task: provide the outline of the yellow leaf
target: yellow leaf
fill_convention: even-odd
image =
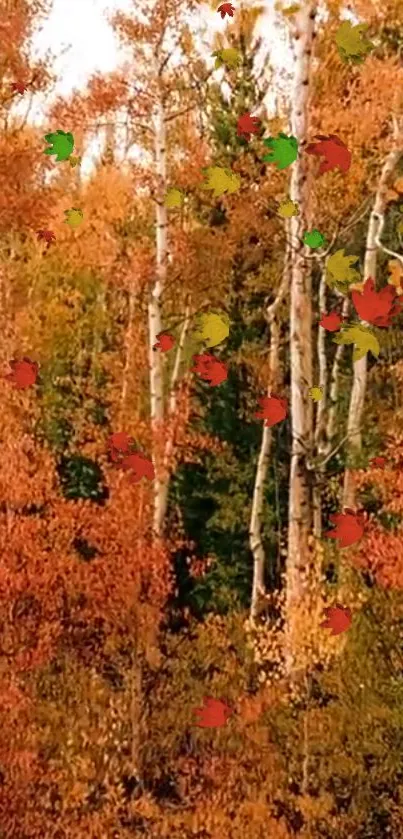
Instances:
[[[165,207],[170,208],[181,207],[183,200],[183,196],[180,190],[172,188],[168,190],[164,200]]]
[[[403,280],[403,266],[399,260],[393,259],[388,262],[388,269],[390,276],[388,282],[392,285],[396,287],[397,293],[398,295],[403,294],[403,289],[401,283]]]
[[[221,314],[208,313],[200,315],[198,328],[193,335],[194,339],[201,342],[208,347],[213,347],[219,344],[227,338],[229,333],[229,319],[227,315],[223,313]]]
[[[287,199],[279,204],[278,209],[278,215],[284,218],[288,218],[299,215],[299,207],[297,202],[293,202],[291,199]]]
[[[315,386],[309,389],[309,394],[312,400],[315,401],[321,401],[323,398],[323,387],[319,386]]]

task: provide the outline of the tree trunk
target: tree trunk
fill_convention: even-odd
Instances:
[[[308,391],[312,384],[312,336],[311,263],[305,261],[302,237],[306,228],[308,205],[308,156],[303,153],[307,141],[309,84],[312,48],[315,28],[316,2],[307,2],[295,16],[295,30],[294,35],[296,59],[291,115],[291,129],[299,144],[299,156],[291,171],[290,199],[298,202],[300,214],[291,218],[291,291],[290,324],[291,410],[292,443],[290,477],[288,545],[286,591],[286,643],[285,656],[287,673],[292,676],[300,669],[298,661],[298,639],[300,635],[298,613],[298,606],[304,593],[303,570],[309,563],[309,540],[312,524],[312,494],[310,488],[309,469],[312,446],[313,417],[312,402]]]
[[[262,438],[255,478],[249,533],[250,550],[253,556],[253,577],[250,616],[252,621],[257,618],[259,599],[265,594],[265,555],[262,540],[262,522],[264,502],[264,488],[268,470],[272,436],[272,429],[263,425]],[[267,310],[267,318],[270,328],[269,384],[267,389],[270,397],[271,390],[276,391],[280,384],[280,364],[279,360],[280,334],[277,312],[288,288],[289,282],[289,248],[287,247],[281,284],[275,300]]]
[[[352,467],[355,458],[361,449],[361,426],[364,410],[367,375],[367,354],[362,358],[354,363],[353,383],[351,392],[347,428],[347,467],[345,471],[343,493],[343,507],[350,507],[354,508],[356,496],[354,478]],[[376,280],[377,246],[376,242],[380,220],[378,216],[384,213],[385,205],[385,197],[389,179],[395,168],[401,156],[401,151],[395,148],[388,155],[383,166],[368,227],[364,265],[364,281],[370,277]]]
[[[157,182],[156,207],[156,269],[155,282],[151,290],[148,308],[149,340],[150,394],[151,423],[152,435],[152,458],[155,466],[156,476],[154,482],[154,503],[153,532],[155,537],[159,538],[162,534],[162,506],[164,494],[164,486],[162,476],[162,463],[160,438],[163,431],[164,409],[163,377],[161,353],[153,350],[158,335],[162,330],[161,297],[165,284],[167,268],[167,210],[163,203],[167,185],[166,178],[166,132],[165,115],[162,101],[157,102],[154,126],[155,132],[155,155]]]

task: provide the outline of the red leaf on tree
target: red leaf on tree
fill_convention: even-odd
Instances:
[[[339,635],[350,628],[352,621],[352,617],[350,609],[341,605],[336,602],[335,606],[326,608],[324,612],[327,618],[320,624],[321,628],[327,628],[331,629],[331,634],[334,636]]]
[[[28,89],[26,85],[24,83],[20,82],[13,82],[9,84],[13,92],[17,92],[22,95],[23,95],[26,90]]]
[[[368,278],[365,283],[362,292],[356,290],[352,291],[352,302],[360,318],[365,321],[379,327],[387,327],[391,325],[391,318],[399,314],[402,306],[402,302],[398,297],[396,300],[397,292],[395,286],[389,284],[379,291],[375,291],[375,284],[373,278]]]
[[[225,702],[209,697],[203,697],[203,707],[194,709],[194,713],[198,716],[198,722],[194,723],[199,727],[212,728],[223,726],[234,711]]]
[[[339,330],[343,321],[343,319],[338,312],[334,311],[327,314],[323,312],[319,325],[328,331],[334,332]]]
[[[221,15],[222,19],[224,19],[226,14],[231,17],[233,17],[235,9],[230,2],[226,2],[219,6],[217,10]]]
[[[270,427],[284,420],[287,415],[288,404],[286,399],[273,394],[269,397],[263,397],[259,398],[260,410],[254,414],[255,418],[265,420],[264,424],[266,427]]]
[[[155,473],[154,466],[151,460],[141,453],[137,452],[124,456],[121,462],[121,468],[126,471],[130,471],[130,483],[137,483],[144,477],[152,481],[155,477]]]
[[[12,372],[6,375],[4,378],[12,383],[16,389],[21,389],[27,388],[35,384],[38,372],[38,364],[32,361],[28,358],[25,357],[21,360],[12,360],[9,362]]]
[[[47,242],[47,249],[56,239],[55,234],[51,231],[46,229],[42,229],[42,230],[37,231],[37,237],[38,241],[43,240]]]
[[[249,112],[239,117],[237,124],[237,135],[243,137],[249,142],[251,134],[256,134],[259,130],[260,124],[260,120],[256,117],[252,117]]]
[[[347,508],[344,513],[339,513],[328,516],[334,526],[335,524],[335,529],[326,532],[324,535],[329,538],[339,539],[339,547],[342,548],[349,546],[360,540],[363,536],[364,530],[363,518],[361,514],[355,513]]]
[[[351,164],[351,153],[343,142],[335,135],[318,135],[316,139],[320,142],[309,144],[306,148],[306,153],[314,155],[324,157],[320,164],[319,175],[338,167],[342,172],[347,172]]]
[[[194,365],[191,369],[191,372],[197,373],[203,380],[208,381],[210,385],[215,386],[220,384],[227,379],[228,371],[225,364],[217,359],[211,353],[206,353],[193,356]]]
[[[159,333],[157,336],[157,340],[153,347],[154,351],[158,349],[162,352],[166,352],[170,350],[174,346],[175,342],[175,338],[169,333]]]

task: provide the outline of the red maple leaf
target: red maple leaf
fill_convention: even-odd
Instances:
[[[351,153],[343,142],[335,135],[316,135],[319,142],[309,144],[306,148],[306,153],[314,155],[321,156],[325,159],[321,161],[319,169],[319,175],[338,167],[342,172],[347,172],[351,164]]]
[[[153,347],[154,350],[160,349],[162,353],[170,350],[174,346],[175,342],[175,338],[169,333],[164,333],[162,332],[157,335],[157,340]]]
[[[17,92],[22,95],[23,95],[26,90],[28,89],[26,85],[24,83],[20,82],[13,82],[9,84],[13,92]]]
[[[51,231],[46,229],[42,229],[42,230],[37,231],[37,237],[38,241],[43,240],[47,242],[47,250],[51,244],[56,240],[55,234]]]
[[[322,312],[322,317],[320,321],[319,320],[319,325],[328,331],[333,332],[339,330],[343,321],[342,316],[337,312],[333,311],[327,314]]]
[[[338,635],[350,628],[352,620],[351,610],[348,608],[336,603],[335,606],[326,608],[324,612],[327,618],[319,625],[323,628],[327,628],[331,629],[331,634],[334,636]]]
[[[328,517],[336,529],[328,531],[324,534],[327,537],[339,540],[339,547],[343,548],[351,545],[358,541],[362,538],[364,531],[363,516],[346,508],[345,512],[334,514]]]
[[[217,359],[211,353],[206,353],[193,356],[194,365],[191,369],[191,372],[195,372],[204,380],[209,382],[213,386],[219,385],[227,379],[228,371],[225,364]]]
[[[131,449],[135,442],[126,432],[114,432],[109,438],[107,444],[112,461],[116,462],[120,460],[124,454],[129,454]]]
[[[12,359],[9,363],[12,372],[6,375],[4,378],[12,383],[16,389],[22,389],[27,388],[35,384],[38,372],[38,364],[25,357],[21,360]]]
[[[379,291],[375,291],[375,285],[374,281],[371,277],[366,280],[362,292],[356,290],[352,291],[352,302],[360,318],[365,321],[379,327],[387,327],[391,325],[391,318],[399,314],[402,306],[402,301],[396,299],[397,291],[394,285],[389,284]]]
[[[208,728],[215,728],[224,725],[233,712],[233,711],[225,702],[209,697],[203,697],[203,707],[194,709],[194,713],[198,716],[198,722],[194,723],[199,727]]]
[[[152,481],[155,477],[155,473],[154,466],[151,460],[141,453],[139,452],[135,452],[124,456],[120,464],[122,469],[126,471],[130,471],[130,483],[137,483],[144,477]]]
[[[239,117],[237,124],[237,135],[244,138],[249,142],[251,134],[256,134],[259,130],[260,124],[260,120],[256,117],[252,117],[249,112]]]
[[[272,394],[273,395],[259,398],[260,410],[254,414],[255,418],[265,420],[264,424],[266,427],[270,427],[284,420],[287,415],[288,404],[286,399]]]
[[[387,462],[386,458],[381,456],[376,456],[369,460],[369,465],[374,468],[384,469]]]
[[[219,6],[217,10],[221,15],[222,19],[224,19],[226,14],[231,17],[233,17],[235,9],[234,8],[230,2],[226,2]]]

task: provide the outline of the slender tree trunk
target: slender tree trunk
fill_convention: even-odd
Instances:
[[[367,377],[367,354],[362,358],[354,363],[353,383],[351,392],[347,428],[347,467],[345,472],[343,492],[343,507],[354,507],[356,495],[352,463],[361,449],[361,427],[364,409]],[[383,166],[368,227],[364,265],[364,280],[372,277],[376,282],[377,246],[376,241],[380,222],[379,215],[383,214],[385,207],[386,192],[390,176],[395,169],[401,155],[401,151],[395,147],[388,155]]]
[[[122,427],[124,421],[129,383],[129,377],[131,365],[131,358],[133,342],[134,319],[136,295],[131,287],[128,294],[128,322],[125,340],[125,356],[124,367],[122,377],[122,385],[120,401],[120,426]]]
[[[293,677],[299,669],[298,656],[298,640],[300,636],[298,610],[304,591],[303,570],[309,563],[309,539],[312,523],[312,496],[309,477],[309,461],[312,449],[313,416],[312,401],[308,392],[312,384],[312,335],[311,266],[304,259],[304,247],[301,240],[306,227],[308,207],[308,156],[303,154],[307,140],[308,124],[308,105],[311,58],[315,26],[316,2],[306,2],[295,16],[295,28],[294,37],[296,60],[291,116],[291,129],[299,144],[299,157],[292,167],[290,193],[291,200],[299,202],[300,214],[291,218],[291,295],[290,320],[291,409],[292,444],[289,498],[289,515],[286,593],[286,668],[289,675]]]
[[[272,437],[272,429],[263,425],[262,438],[256,471],[251,513],[249,536],[250,547],[253,557],[253,577],[250,616],[253,621],[257,617],[259,600],[265,592],[265,556],[262,539],[262,522],[264,503],[264,489],[268,470]],[[269,384],[268,389],[268,395],[279,387],[280,381],[280,364],[279,360],[280,342],[280,330],[277,313],[279,307],[286,293],[289,283],[289,248],[287,247],[281,284],[275,300],[267,310],[267,318],[270,328]]]
[[[161,353],[153,350],[158,335],[162,330],[161,297],[165,285],[167,268],[167,211],[164,205],[164,196],[166,192],[166,127],[163,103],[160,99],[157,103],[155,119],[155,155],[157,182],[156,207],[156,269],[155,282],[151,290],[148,309],[149,338],[150,396],[153,460],[156,472],[156,477],[154,481],[154,503],[153,532],[155,537],[160,538],[163,519],[161,512],[163,497],[162,464],[160,438],[163,430],[164,410],[163,377]]]

